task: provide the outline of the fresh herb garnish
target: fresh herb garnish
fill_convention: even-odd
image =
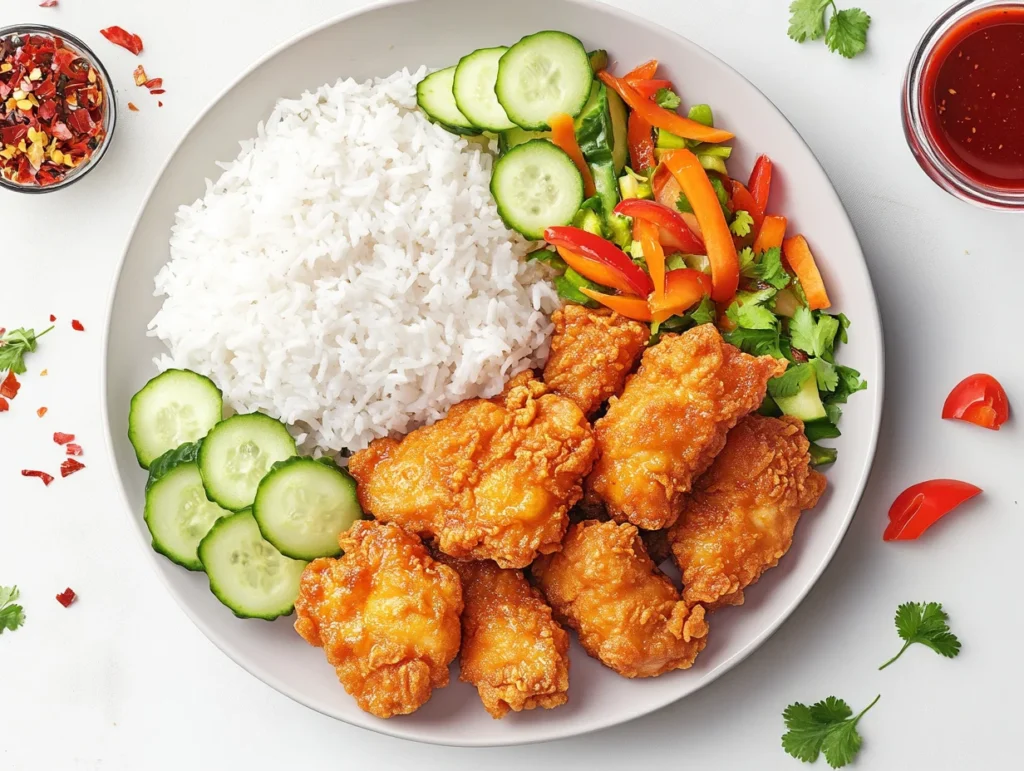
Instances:
[[[23,606],[14,603],[19,597],[19,591],[17,586],[7,587],[0,586],[0,635],[6,630],[14,631],[24,624],[25,616]]]
[[[729,226],[731,232],[738,237],[745,237],[750,234],[754,221],[752,215],[748,212],[744,210],[736,210],[733,221]]]
[[[0,372],[10,370],[17,374],[22,374],[26,372],[26,367],[24,363],[24,355],[36,350],[37,340],[55,327],[51,326],[36,336],[34,329],[27,329],[21,328],[12,330],[0,337]]]
[[[741,277],[764,282],[779,290],[784,288],[793,280],[782,264],[781,248],[773,247],[760,253],[755,259],[749,247],[741,251],[745,254],[741,257]],[[751,252],[748,257],[747,252]]]
[[[788,32],[790,38],[800,43],[806,40],[815,40],[824,36],[825,42],[830,50],[847,58],[852,58],[865,50],[867,34],[872,18],[860,8],[838,9],[834,0],[794,0],[790,6],[790,21]]]
[[[858,721],[880,700],[880,695],[855,717],[847,702],[832,696],[809,707],[799,702],[789,705],[782,714],[788,731],[782,736],[782,746],[787,753],[804,762],[815,762],[822,752],[831,768],[839,768],[851,763],[862,746],[862,739],[857,730]]]
[[[948,615],[942,608],[941,603],[915,603],[911,602],[900,605],[895,616],[895,624],[900,638],[906,642],[899,652],[891,659],[878,668],[884,669],[897,660],[912,644],[921,643],[943,656],[953,658],[960,654],[961,644],[957,637],[951,632],[947,623]]]
[[[669,110],[675,110],[681,105],[681,99],[675,92],[668,88],[660,88],[655,95],[655,102],[660,106]]]

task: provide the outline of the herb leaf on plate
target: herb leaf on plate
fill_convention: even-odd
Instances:
[[[880,695],[855,717],[852,710],[844,700],[831,696],[810,706],[798,702],[790,705],[784,711],[783,716],[788,732],[782,736],[782,746],[787,753],[804,762],[815,762],[823,752],[828,763],[832,768],[839,768],[851,763],[863,744],[857,728],[859,721],[879,700]]]
[[[919,603],[909,602],[899,606],[895,618],[896,627],[900,638],[906,642],[899,652],[891,659],[878,668],[884,669],[897,660],[912,644],[919,643],[925,645],[941,655],[952,659],[960,653],[961,643],[951,631],[947,623],[948,615],[942,608],[940,603]]]
[[[829,50],[847,58],[852,58],[865,50],[868,29],[872,18],[860,8],[839,10],[833,0],[794,0],[790,6],[790,21],[788,31],[789,37],[799,43],[824,37]],[[831,17],[827,16],[831,8]]]
[[[675,92],[668,88],[660,88],[655,95],[655,102],[660,106],[669,110],[675,110],[681,105],[681,99]]]
[[[34,329],[27,329],[21,328],[12,330],[0,337],[0,372],[10,370],[17,374],[22,374],[27,371],[24,362],[24,354],[36,351],[38,339],[46,334],[55,327],[51,326],[37,335]]]
[[[0,635],[5,630],[14,631],[24,624],[25,616],[23,606],[14,603],[19,597],[19,591],[17,586],[6,587],[0,586]]]

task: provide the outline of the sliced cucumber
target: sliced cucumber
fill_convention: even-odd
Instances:
[[[607,68],[609,63],[609,57],[607,51],[603,49],[596,49],[587,53],[592,70],[595,74],[599,71]]]
[[[274,463],[296,455],[295,442],[284,425],[270,417],[258,413],[232,416],[218,424],[210,431],[199,450],[198,463],[208,497],[225,508],[236,511],[252,506],[259,483]]]
[[[298,595],[300,579],[306,563],[285,557],[271,544],[264,539],[250,511],[246,510],[219,519],[199,544],[198,556],[209,578],[211,591],[240,618],[259,618],[269,620],[291,613]]]
[[[613,163],[616,174],[621,174],[628,160],[628,139],[627,110],[624,103],[617,93],[612,90],[607,90],[607,96],[612,125],[613,145],[612,143]]]
[[[128,426],[128,436],[135,450],[139,464],[147,470],[151,463],[166,452],[186,443],[201,439],[222,418],[223,401],[221,392],[209,378],[188,370],[169,369],[149,381],[131,400]]]
[[[585,49],[578,39],[563,32],[545,31],[525,37],[510,48],[500,59],[495,89],[498,100],[511,120],[520,127],[535,130],[548,128],[548,120],[554,113],[566,113],[573,117],[578,115],[587,102],[593,79],[593,72]]]
[[[477,50],[463,57],[457,65],[453,80],[452,92],[458,109],[472,124],[481,129],[497,132],[508,130],[516,125],[509,120],[497,98],[494,88],[498,70],[498,61],[509,48],[502,46]]]
[[[775,401],[780,409],[784,414],[796,417],[803,421],[807,422],[825,418],[827,415],[820,398],[816,378],[812,375],[805,380],[800,389],[795,395],[786,397],[774,396]]]
[[[253,508],[253,514],[264,537],[286,556],[296,559],[310,560],[339,554],[338,535],[363,515],[356,496],[356,483],[348,474],[337,468],[307,457],[296,457],[277,463],[259,484]]]
[[[502,132],[499,136],[499,152],[503,155],[514,147],[527,142],[533,139],[550,139],[550,132],[546,131],[530,131],[516,127]]]
[[[513,148],[494,163],[490,186],[498,211],[506,225],[533,240],[541,240],[546,227],[554,225],[569,225],[584,199],[584,187],[581,174],[568,154],[550,142],[543,140],[533,140]]]
[[[178,465],[163,475],[147,489],[144,519],[151,534],[153,549],[164,555],[174,562],[190,570],[202,570],[202,565],[197,555],[197,547],[218,519],[232,514],[207,498],[198,466],[193,462],[186,462]]]
[[[417,86],[417,103],[421,110],[432,120],[453,133],[474,135],[480,132],[461,112],[456,104],[453,93],[453,83],[456,67],[453,66],[428,74]]]

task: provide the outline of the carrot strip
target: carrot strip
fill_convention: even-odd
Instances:
[[[806,239],[801,235],[796,235],[784,241],[782,246],[784,255],[790,266],[796,274],[807,298],[810,310],[816,310],[825,309],[831,306],[824,284]]]
[[[665,287],[665,253],[659,241],[659,235],[660,229],[658,225],[648,220],[636,218],[633,225],[635,238],[640,241],[647,268],[654,285],[653,297],[658,303],[663,299]]]
[[[568,154],[581,173],[584,183],[585,196],[589,198],[597,193],[592,174],[585,160],[575,136],[575,127],[572,117],[564,113],[557,113],[548,120],[551,131],[551,141],[557,146]]]
[[[652,59],[636,67],[625,75],[625,80],[648,80],[654,78],[658,67],[658,60]]]
[[[610,295],[594,291],[581,286],[580,291],[590,298],[621,315],[634,320],[645,322],[651,322],[651,313],[646,299],[633,296]]]
[[[762,225],[753,247],[755,253],[759,253],[771,248],[782,247],[785,236],[787,221],[786,217],[775,215],[769,215],[764,217]]]

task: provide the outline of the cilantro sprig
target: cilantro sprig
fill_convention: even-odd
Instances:
[[[675,110],[681,105],[681,98],[675,92],[668,88],[659,88],[655,95],[655,102],[660,106],[669,110]]]
[[[879,694],[866,708],[856,715],[845,701],[831,696],[810,706],[798,702],[790,705],[784,710],[783,717],[788,731],[782,736],[782,746],[787,753],[804,762],[815,762],[823,752],[828,763],[832,768],[840,768],[852,762],[862,746],[862,739],[857,729],[858,722],[881,699]]]
[[[6,630],[12,631],[16,630],[23,625],[25,618],[23,607],[15,602],[19,597],[19,591],[17,586],[6,587],[0,586],[0,635]]]
[[[816,40],[824,36],[825,42],[830,50],[847,58],[852,58],[865,50],[868,29],[872,18],[860,8],[838,9],[834,0],[794,0],[790,6],[790,22],[788,30],[788,36],[797,42],[802,43],[807,40]]]
[[[952,659],[960,653],[961,643],[951,631],[947,623],[948,615],[942,608],[940,603],[920,603],[908,602],[899,606],[895,618],[895,624],[900,638],[906,642],[896,655],[879,667],[881,671],[899,659],[910,646],[916,643],[925,645],[941,655]]]
[[[22,374],[27,371],[24,362],[24,355],[36,350],[38,339],[46,334],[55,327],[51,326],[37,335],[34,329],[27,329],[21,328],[12,330],[0,337],[0,373],[10,369],[16,374]]]

